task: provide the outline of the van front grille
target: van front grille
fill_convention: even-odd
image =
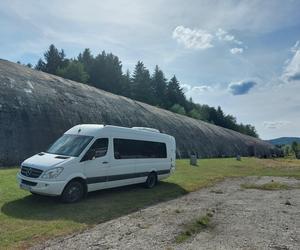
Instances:
[[[39,169],[34,168],[25,166],[22,166],[21,169],[21,174],[27,177],[36,178],[37,178],[41,175],[43,171]]]

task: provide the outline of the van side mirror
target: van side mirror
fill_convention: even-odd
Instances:
[[[82,160],[80,161],[84,161],[91,160],[95,157],[95,153],[96,153],[94,149],[89,149],[86,153]]]

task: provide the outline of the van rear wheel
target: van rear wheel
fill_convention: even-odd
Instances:
[[[156,173],[152,172],[148,175],[148,177],[145,183],[145,187],[148,188],[153,188],[157,183],[157,177]]]
[[[65,188],[61,196],[61,200],[66,203],[73,203],[78,201],[82,199],[84,195],[84,187],[82,183],[79,181],[75,180],[70,182],[69,182]]]

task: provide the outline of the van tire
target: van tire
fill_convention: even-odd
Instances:
[[[82,199],[85,195],[85,190],[84,186],[82,182],[78,180],[73,180],[67,184],[61,196],[61,200],[65,203],[73,203],[77,202]]]
[[[145,187],[151,189],[149,188],[153,188],[157,183],[157,174],[155,172],[151,172],[148,176],[148,177],[145,183]]]

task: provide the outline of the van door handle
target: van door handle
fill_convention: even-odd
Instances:
[[[103,161],[102,164],[108,164],[108,162],[107,161]]]

